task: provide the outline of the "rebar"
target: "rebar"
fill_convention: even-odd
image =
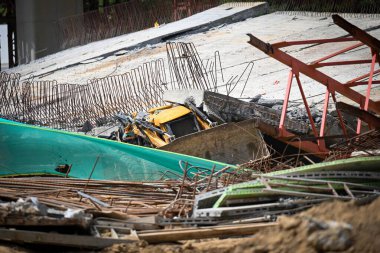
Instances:
[[[201,59],[193,43],[173,42],[168,42],[166,45],[169,69],[171,81],[171,85],[170,89],[189,89],[212,90],[216,91],[218,86],[218,80],[224,80],[222,65],[219,52],[217,50],[214,55],[214,61],[207,60],[205,64]],[[220,79],[218,79],[218,75],[222,75]]]
[[[79,191],[108,205],[100,207],[105,210],[121,211],[126,213],[142,216],[149,214],[154,214],[163,213],[170,218],[174,215],[186,217],[192,208],[194,198],[197,193],[227,186],[224,182],[223,175],[234,173],[230,166],[216,172],[214,168],[205,168],[195,167],[185,161],[181,161],[180,164],[184,164],[183,173],[178,175],[178,179],[139,182],[104,180],[92,180],[91,176],[87,179],[80,179],[61,177],[30,177],[8,178],[0,178],[0,198],[15,199],[22,197],[34,196],[38,198],[41,203],[58,208],[75,208],[88,209],[92,207],[92,201],[82,194],[77,195]],[[187,174],[192,171],[200,175],[203,179],[199,180],[199,177],[192,178]],[[96,166],[96,160],[94,166]]]
[[[36,125],[52,127],[53,128],[77,131],[87,121],[94,125],[98,121],[102,119],[111,117],[118,112],[131,113],[136,111],[145,110],[163,104],[163,93],[167,88],[167,83],[164,62],[162,58],[154,61],[146,63],[124,74],[92,79],[86,85],[68,84],[69,83],[58,84],[56,80],[50,81],[34,81],[32,77],[26,81],[21,83],[19,74],[9,74],[2,72],[0,74],[0,113],[1,117]]]
[[[72,131],[88,132],[95,126],[100,126],[114,121],[113,116],[118,113],[130,114],[141,111],[146,111],[152,108],[164,105],[163,95],[166,90],[181,89],[193,89],[218,91],[218,87],[226,86],[228,95],[236,87],[239,82],[245,82],[241,91],[243,93],[253,68],[253,62],[249,62],[240,76],[233,76],[226,84],[220,54],[217,50],[213,57],[203,61],[193,43],[167,42],[168,67],[162,58],[153,61],[144,63],[140,66],[125,73],[116,75],[111,75],[101,78],[93,78],[84,85],[64,83],[59,83],[55,80],[45,81],[35,81],[32,75],[25,82],[20,82],[20,74],[14,74],[0,73],[0,117],[30,124]],[[170,69],[168,77],[165,69]]]

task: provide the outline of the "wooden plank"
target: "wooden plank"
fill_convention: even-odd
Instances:
[[[374,115],[369,112],[343,102],[337,102],[336,105],[337,108],[344,112],[348,113],[353,116],[357,117],[364,121],[370,125],[375,128],[380,128],[380,118]]]
[[[235,236],[252,235],[258,231],[265,228],[273,227],[279,225],[276,223],[254,223],[254,224],[215,226],[215,227],[183,229],[171,231],[171,230],[166,231],[146,232],[141,232],[137,234],[139,238],[146,241],[150,243],[169,242],[184,240],[200,239],[217,237],[224,236]]]
[[[131,239],[121,239],[103,238],[90,236],[61,234],[31,231],[17,230],[0,229],[1,240],[23,243],[50,245],[91,249],[99,249],[107,247],[117,243],[128,243],[136,241]],[[170,242],[182,240],[187,240],[209,238],[224,236],[234,236],[251,235],[262,229],[277,226],[277,223],[258,223],[253,224],[231,225],[202,228],[195,228],[163,231],[165,230],[142,232],[137,235],[139,239],[152,243]]]
[[[37,244],[50,245],[70,247],[92,249],[101,249],[112,245],[118,243],[129,243],[137,240],[120,239],[104,238],[89,236],[77,235],[73,235],[53,233],[40,232],[30,231],[16,230],[0,229],[0,240],[10,241],[14,242],[25,243]]]

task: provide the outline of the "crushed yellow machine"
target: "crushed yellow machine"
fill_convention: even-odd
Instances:
[[[117,118],[124,126],[124,132],[121,141],[139,145],[150,146],[159,148],[168,144],[177,138],[212,128],[217,124],[209,120],[207,116],[194,105],[190,100],[186,100],[184,104],[176,104],[174,103],[167,105],[150,109],[147,113],[142,111],[128,115],[117,114]]]

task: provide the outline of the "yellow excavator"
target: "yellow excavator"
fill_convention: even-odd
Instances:
[[[167,151],[179,153],[232,164],[236,164],[251,160],[258,159],[269,155],[269,152],[261,134],[257,127],[257,119],[241,119],[236,116],[237,112],[252,113],[249,107],[245,104],[238,106],[231,103],[231,98],[212,92],[199,92],[195,90],[187,91],[176,91],[168,92],[163,98],[168,104],[164,106],[153,108],[149,110],[128,114],[117,114],[116,118],[122,125],[119,130],[113,133],[113,139],[132,144],[156,148]],[[231,120],[226,117],[228,121],[240,121],[238,122],[225,122],[224,110],[231,113],[226,113],[227,117],[232,113]],[[223,100],[215,100],[221,96]],[[222,114],[218,113],[218,110],[222,112]],[[216,102],[213,103],[212,97]]]
[[[119,114],[115,117],[124,125],[124,132],[121,141],[139,145],[148,146],[159,148],[168,144],[175,140],[177,138],[211,128],[217,125],[215,122],[210,121],[208,117],[200,110],[196,107],[194,103],[190,100],[185,100],[184,104],[179,104],[173,103],[164,106],[153,108],[145,112],[140,112],[127,115]]]

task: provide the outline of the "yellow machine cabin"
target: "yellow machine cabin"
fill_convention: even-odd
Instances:
[[[215,126],[215,123],[211,122],[204,113],[197,108],[190,102],[186,102],[184,105],[172,104],[150,109],[148,112],[141,112],[130,115],[117,115],[117,117],[124,125],[124,134],[122,138],[122,141],[134,144],[148,146],[156,147],[158,148],[168,144],[177,138],[204,130]]]

